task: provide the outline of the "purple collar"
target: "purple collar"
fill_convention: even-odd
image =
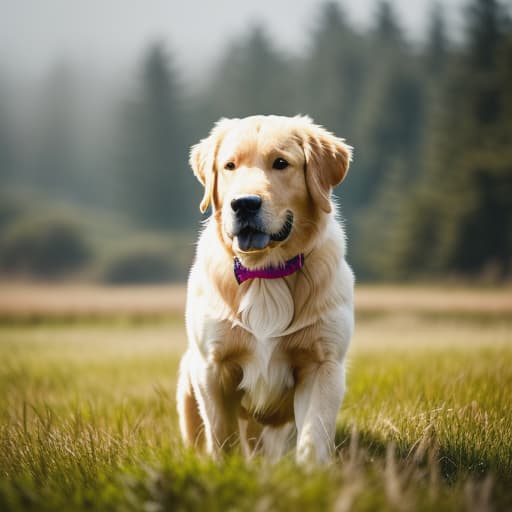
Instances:
[[[240,284],[245,281],[256,278],[271,279],[275,279],[288,276],[299,270],[304,264],[304,254],[300,254],[287,261],[283,265],[276,267],[267,267],[265,268],[252,270],[244,267],[238,258],[234,257],[234,272],[236,280]]]

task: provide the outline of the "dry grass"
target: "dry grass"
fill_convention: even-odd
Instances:
[[[445,286],[395,286],[385,285],[379,286],[361,285],[356,288],[356,306],[359,311],[383,311],[395,313],[400,312],[413,312],[434,313],[439,312],[445,314],[455,313],[498,314],[512,314],[512,287],[492,288],[476,288]]]
[[[184,285],[148,286],[107,286],[80,284],[41,284],[4,282],[0,284],[0,318],[74,317],[145,316],[149,317],[178,315],[184,312],[186,292]],[[498,289],[449,287],[376,286],[361,285],[356,288],[356,310],[361,314],[377,312],[382,313],[439,313],[444,315],[453,314],[477,314],[512,315],[512,288],[506,287]]]
[[[0,318],[75,317],[147,316],[151,317],[180,315],[184,312],[186,291],[183,285],[165,286],[108,286],[77,284],[44,284],[22,283],[2,283],[0,287]]]
[[[217,464],[184,449],[179,440],[174,400],[177,364],[186,343],[182,317],[184,300],[184,287],[105,288],[81,286],[15,286],[0,287],[0,361],[0,511],[101,510],[291,510],[382,511],[503,510],[512,509],[512,414],[509,403],[512,392],[512,318],[507,291],[396,287],[359,287],[356,331],[349,355],[348,390],[337,425],[338,458],[331,467],[307,471],[296,466],[291,457],[272,467],[259,459],[248,465],[235,455]],[[144,316],[147,322],[104,321],[111,317],[127,319]],[[35,316],[39,323],[25,322]]]

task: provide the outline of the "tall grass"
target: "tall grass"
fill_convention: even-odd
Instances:
[[[512,415],[510,404],[512,393],[512,321],[502,317],[484,323],[467,319],[421,317],[410,314],[403,318],[387,315],[360,319],[349,357],[348,389],[337,429],[338,454],[329,468],[297,468],[291,455],[271,467],[262,459],[247,464],[236,453],[218,464],[199,454],[184,449],[179,440],[174,401],[177,363],[186,343],[183,328],[178,320],[140,324],[107,323],[43,324],[36,327],[22,324],[0,326],[0,510],[7,510],[262,510],[487,510],[512,508]]]

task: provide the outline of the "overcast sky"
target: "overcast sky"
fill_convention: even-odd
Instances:
[[[147,44],[157,39],[165,40],[184,71],[195,72],[212,61],[229,41],[238,36],[252,23],[258,22],[267,27],[268,33],[279,47],[301,53],[313,26],[321,2],[317,0],[260,0],[248,2],[231,0],[182,0],[178,2],[169,0],[0,0],[0,70],[4,66],[36,77],[59,59],[70,59],[81,65],[94,66],[101,71],[121,69],[134,64]],[[419,40],[424,32],[432,0],[394,0],[393,4],[409,37]],[[345,7],[350,19],[359,27],[369,26],[375,12],[376,0],[344,1],[339,2]],[[464,0],[441,0],[452,29],[456,34],[460,27],[460,7],[468,2]]]

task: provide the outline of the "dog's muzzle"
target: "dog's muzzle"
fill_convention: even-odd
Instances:
[[[262,198],[257,195],[245,195],[234,198],[231,202],[231,207],[234,217],[234,227],[232,236],[237,238],[239,249],[243,252],[265,249],[271,241],[278,242],[284,241],[290,235],[293,225],[293,213],[288,210],[286,219],[281,229],[275,233],[271,233],[264,225],[261,219]]]

